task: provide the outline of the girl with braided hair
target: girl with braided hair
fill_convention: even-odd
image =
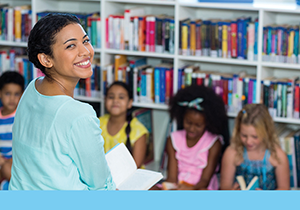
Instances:
[[[132,93],[126,83],[120,81],[116,81],[110,85],[106,92],[105,105],[106,111],[109,113],[100,117],[100,127],[102,130],[102,135],[104,139],[104,149],[106,153],[118,143],[124,143],[128,149],[131,153],[135,161],[138,168],[140,168],[144,161],[146,153],[147,137],[148,139],[149,132],[141,122],[140,123],[136,117],[132,118],[132,114],[130,110],[132,107],[133,98],[132,100]]]

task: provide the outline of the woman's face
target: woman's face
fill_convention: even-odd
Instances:
[[[90,42],[89,38],[82,27],[78,24],[69,24],[56,34],[55,39],[55,43],[52,47],[53,53],[53,58],[50,58],[54,72],[51,72],[52,75],[67,78],[71,78],[77,80],[81,78],[87,78],[93,75],[93,71],[91,65],[94,55],[94,50]]]

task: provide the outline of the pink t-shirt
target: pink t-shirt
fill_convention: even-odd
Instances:
[[[178,162],[178,181],[184,181],[193,185],[197,184],[200,180],[202,173],[203,169],[207,166],[207,162],[209,150],[217,140],[220,140],[223,145],[223,137],[220,135],[211,134],[210,132],[206,131],[197,143],[193,147],[189,148],[186,142],[186,130],[179,130],[171,133],[171,138],[173,146],[176,151],[176,158]],[[208,188],[210,190],[219,190],[219,185],[218,180],[216,174],[214,174],[211,179]]]

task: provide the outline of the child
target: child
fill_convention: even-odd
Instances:
[[[230,145],[225,152],[222,160],[221,181],[221,189],[225,190],[238,189],[238,184],[233,181],[237,175],[243,175],[247,186],[254,176],[258,176],[259,180],[259,189],[268,190],[272,190],[276,189],[287,190],[290,188],[289,172],[289,166],[287,157],[283,150],[280,148],[274,127],[273,121],[266,107],[262,104],[247,104],[238,114],[235,121],[235,127]]]
[[[216,173],[218,170],[218,165],[222,152],[222,145],[225,146],[228,141],[228,122],[225,107],[222,98],[215,94],[212,89],[204,86],[190,86],[178,91],[176,95],[171,99],[169,111],[172,119],[176,118],[179,128],[183,127],[183,130],[173,131],[168,139],[166,148],[168,156],[168,162],[167,177],[166,181],[176,183],[178,183],[178,190],[215,190],[219,189],[218,179]]]
[[[24,77],[17,72],[11,71],[6,71],[1,75],[0,80],[0,97],[3,105],[0,109],[0,175],[1,189],[8,189],[8,182],[11,176],[12,156],[12,127],[14,120],[16,109],[22,94],[24,90]]]
[[[146,151],[146,141],[148,136],[148,132],[142,123],[139,122],[137,118],[132,118],[131,112],[127,111],[132,107],[132,94],[127,84],[119,81],[116,81],[107,89],[105,101],[105,108],[109,114],[105,114],[104,116],[100,117],[100,127],[102,130],[102,135],[105,141],[104,146],[105,152],[107,152],[117,144],[120,143],[124,143],[132,154],[138,168],[142,166],[145,157]]]

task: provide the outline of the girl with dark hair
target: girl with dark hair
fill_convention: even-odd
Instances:
[[[222,98],[215,94],[213,90],[207,87],[193,85],[180,90],[177,93],[170,101],[169,106],[169,110],[172,120],[175,119],[179,127],[183,129],[171,133],[170,137],[168,138],[166,148],[168,156],[167,178],[166,181],[178,184],[178,190],[218,190],[219,186],[216,174],[217,173],[222,152],[228,143],[229,134],[228,131],[228,120],[224,104]]]
[[[148,135],[148,131],[143,124],[139,122],[137,118],[132,118],[132,114],[130,110],[132,107],[133,98],[132,100],[132,94],[127,84],[120,81],[113,82],[107,90],[105,101],[105,107],[108,113],[101,117],[100,118],[100,127],[102,130],[102,135],[105,141],[104,146],[105,152],[107,152],[117,144],[123,142],[131,153],[136,163],[138,168],[140,168],[144,161],[146,153],[146,147]]]
[[[94,55],[94,50],[90,43],[88,36],[80,24],[79,20],[73,15],[56,13],[48,15],[38,21],[30,32],[28,44],[28,56],[30,61],[46,75],[33,80],[26,89],[17,108],[13,129],[13,153],[12,175],[9,186],[10,190],[106,190],[115,189],[115,184],[112,179],[111,173],[106,161],[103,147],[104,141],[101,135],[100,123],[92,106],[73,99],[73,93],[77,83],[82,78],[89,78],[93,73],[91,65]]]

